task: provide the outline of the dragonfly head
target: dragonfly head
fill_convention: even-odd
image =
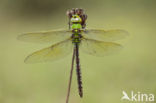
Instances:
[[[83,20],[79,17],[81,16],[75,15],[74,14],[71,18],[71,22],[74,23],[81,23],[82,21]]]

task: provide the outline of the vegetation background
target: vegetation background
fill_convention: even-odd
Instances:
[[[126,39],[119,41],[125,47],[121,52],[114,55],[103,57],[101,58],[88,55],[80,52],[81,66],[82,70],[84,94],[84,98],[80,99],[78,95],[77,85],[75,71],[74,72],[72,88],[71,92],[70,103],[128,103],[128,101],[121,101],[122,93],[124,89],[129,95],[131,91],[145,93],[152,93],[156,95],[156,84],[155,80],[156,76],[156,15],[156,0],[0,0],[0,103],[65,103],[71,60],[71,55],[67,57],[57,61],[47,63],[29,64],[25,64],[23,61],[26,56],[31,53],[42,48],[50,46],[52,44],[36,44],[17,41],[16,39],[18,35],[27,32],[31,32],[40,31],[63,28],[68,28],[67,24],[68,20],[66,14],[66,10],[73,8],[83,8],[88,15],[87,24],[87,28],[102,28],[107,30],[112,29],[122,29],[127,30],[130,34]]]

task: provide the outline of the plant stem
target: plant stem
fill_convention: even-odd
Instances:
[[[75,50],[76,52],[75,47],[73,51],[72,61],[70,75],[68,87],[68,90],[67,94],[66,103],[69,103],[70,92],[71,88],[72,78],[74,65],[75,55]]]

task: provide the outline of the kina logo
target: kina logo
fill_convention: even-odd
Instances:
[[[150,102],[154,101],[154,94],[150,93],[149,94],[145,93],[138,92],[136,93],[133,91],[130,92],[130,95],[129,95],[124,91],[122,91],[122,95],[123,95],[121,99],[122,100],[134,101],[137,102],[135,101],[142,102]]]

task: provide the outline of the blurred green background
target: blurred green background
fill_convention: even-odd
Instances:
[[[52,44],[36,44],[17,41],[16,37],[20,34],[27,32],[31,32],[55,29],[64,28],[68,28],[67,24],[68,20],[66,14],[66,10],[73,8],[83,8],[88,15],[87,24],[87,28],[102,28],[107,30],[110,29],[122,29],[126,30],[131,34],[123,40],[119,41],[125,47],[121,52],[114,55],[103,57],[101,58],[88,55],[80,52],[80,57],[81,63],[84,94],[84,98],[80,99],[78,94],[76,76],[74,71],[73,81],[70,100],[70,103],[126,103],[129,101],[121,101],[122,93],[123,90],[129,93],[132,91],[144,93],[152,93],[156,95],[156,84],[155,80],[156,76],[156,15],[156,0],[0,0],[0,75],[0,103],[65,103],[68,82],[71,62],[71,55],[67,57],[57,61],[45,63],[31,64],[26,64],[23,62],[25,57],[29,54],[39,49],[50,46]]]

